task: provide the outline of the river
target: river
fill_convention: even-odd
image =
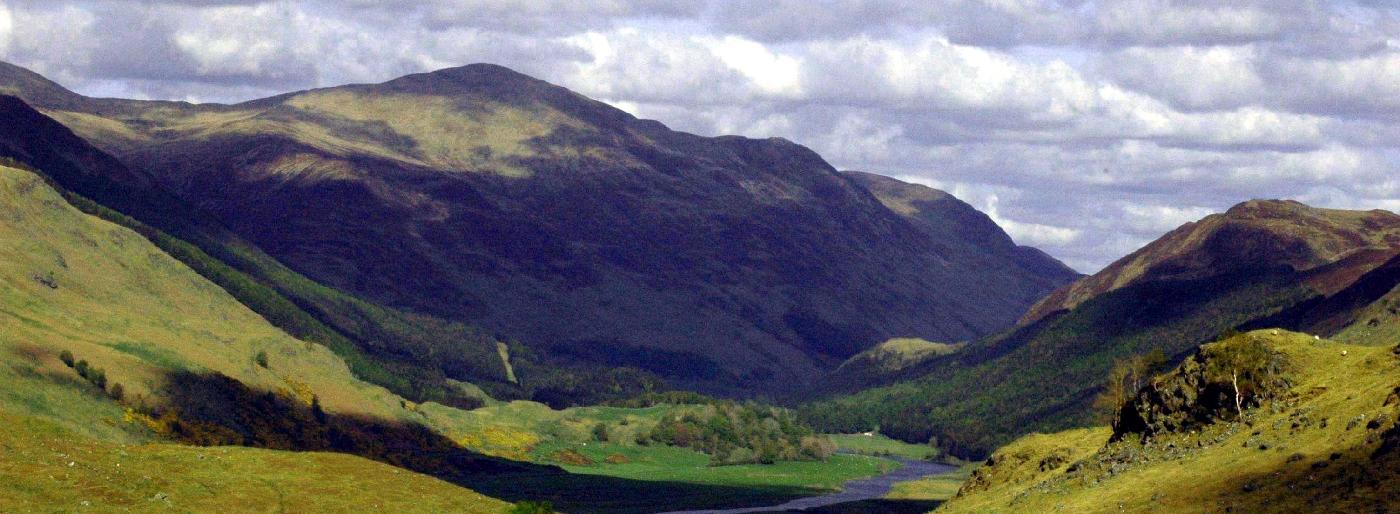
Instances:
[[[901,467],[880,476],[849,481],[845,483],[841,491],[829,494],[796,499],[780,505],[713,510],[674,511],[664,514],[734,514],[794,511],[880,498],[886,495],[895,483],[917,479],[928,476],[945,473],[958,469],[954,466],[923,461],[904,460],[900,458]]]

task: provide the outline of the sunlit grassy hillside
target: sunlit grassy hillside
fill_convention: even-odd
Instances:
[[[0,302],[6,322],[0,326],[0,348],[16,357],[3,372],[11,383],[0,400],[0,406],[27,413],[51,414],[79,431],[102,425],[99,407],[58,409],[64,402],[42,400],[54,383],[78,379],[58,358],[63,350],[105,371],[109,384],[122,383],[125,397],[160,402],[152,393],[163,387],[162,376],[173,371],[220,372],[258,390],[282,391],[308,402],[315,394],[327,411],[369,415],[393,420],[404,415],[397,398],[382,388],[353,379],[343,361],[324,347],[291,338],[136,233],[79,212],[31,172],[0,167],[0,203],[6,206],[0,224]]]
[[[236,447],[203,448],[170,444],[125,444],[91,439],[37,418],[0,412],[0,422],[7,428],[0,432],[0,512],[28,512],[37,507],[56,512],[172,511],[183,512],[299,512],[423,512],[501,513],[509,505],[439,480],[357,457],[332,453],[295,453]]]
[[[294,340],[134,232],[78,212],[34,173],[0,166],[0,314],[0,351],[7,355],[0,369],[0,414],[5,421],[3,470],[8,506],[49,505],[132,507],[150,500],[190,509],[246,496],[249,505],[319,508],[377,501],[401,502],[417,493],[443,496],[423,499],[423,509],[497,510],[504,504],[439,481],[357,457],[320,454],[291,454],[245,449],[208,449],[162,444],[131,409],[159,408],[169,403],[171,376],[223,374],[253,388],[306,404],[316,401],[328,413],[399,422],[415,416],[389,391],[355,380],[342,360],[322,346]],[[401,491],[376,493],[371,484],[395,483]],[[307,498],[284,497],[299,489]]]
[[[1236,419],[1227,403],[1225,418],[1205,425],[1157,433],[1145,439],[1129,433],[1122,441],[1109,443],[1110,429],[1102,428],[1026,436],[998,450],[940,512],[1380,512],[1400,506],[1400,456],[1397,452],[1397,415],[1400,411],[1400,355],[1391,347],[1355,346],[1283,331],[1255,331],[1208,348],[1259,341],[1283,357],[1286,389]],[[1174,388],[1173,373],[1155,379],[1150,387]],[[1197,401],[1210,400],[1205,393]]]

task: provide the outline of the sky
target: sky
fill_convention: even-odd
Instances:
[[[1173,228],[1252,198],[1290,198],[1321,207],[1400,210],[1400,4],[1387,0],[1154,1],[1026,0],[875,1],[871,0],[588,1],[561,0],[279,1],[201,0],[126,1],[0,0],[0,59],[30,68],[79,92],[93,96],[235,102],[306,88],[390,80],[401,75],[481,62],[500,64],[688,132],[786,138],[816,150],[837,168],[878,172],[949,191],[992,216],[1019,243],[1039,247],[1082,272],[1093,272]]]

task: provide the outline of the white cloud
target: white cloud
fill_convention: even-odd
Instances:
[[[13,20],[9,8],[0,4],[0,52],[5,52],[8,50],[13,30]]]

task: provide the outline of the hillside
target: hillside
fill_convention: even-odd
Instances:
[[[1140,276],[1113,290],[1090,296],[1070,311],[1058,310],[1036,321],[998,335],[971,342],[951,356],[934,356],[894,372],[867,378],[865,385],[873,387],[809,404],[804,410],[807,420],[828,431],[865,431],[879,425],[881,432],[909,441],[924,442],[932,438],[961,457],[981,457],[1018,435],[1034,431],[1051,432],[1097,422],[1093,404],[1116,362],[1160,350],[1172,362],[1181,360],[1199,345],[1231,330],[1269,323],[1302,309],[1320,309],[1352,297],[1376,298],[1354,292],[1367,287],[1388,291],[1395,286],[1383,263],[1397,248],[1385,247],[1399,228],[1400,217],[1382,211],[1354,212],[1314,209],[1290,202],[1250,202],[1168,234],[1147,248],[1190,247],[1196,250],[1170,252],[1175,272],[1158,265],[1152,279]],[[1149,252],[1143,251],[1078,284],[1112,275]],[[1353,341],[1390,344],[1371,336]],[[1303,329],[1324,328],[1316,323],[1301,323]],[[1348,305],[1348,313],[1372,304]],[[1218,228],[1203,232],[1194,229],[1208,224]],[[1229,250],[1233,245],[1264,250]],[[1224,257],[1242,251],[1236,261]]]
[[[163,509],[198,512],[224,511],[235,497],[241,511],[347,512],[366,508],[395,512],[499,514],[510,505],[432,478],[354,456],[330,453],[294,453],[235,447],[201,448],[169,444],[116,444],[83,437],[40,420],[0,412],[0,422],[7,427],[0,434],[0,479],[4,480],[5,494],[0,496],[0,511],[27,512],[37,506],[63,510],[140,511]]]
[[[89,213],[135,230],[289,334],[326,345],[347,361],[355,375],[417,401],[431,400],[462,406],[475,405],[475,397],[462,394],[452,381],[467,381],[486,388],[493,395],[509,399],[537,397],[556,403],[581,403],[635,393],[659,383],[654,377],[631,370],[579,365],[542,365],[500,337],[461,323],[385,308],[315,282],[295,272],[229,230],[205,212],[166,191],[145,173],[129,168],[15,97],[0,96],[0,158],[21,162],[38,169],[64,191],[67,198]]]
[[[1073,273],[1044,255],[1012,246],[1003,233],[961,206],[946,211],[947,202],[920,203],[915,212],[894,212],[866,187],[870,178],[843,174],[800,145],[777,139],[707,138],[681,133],[498,66],[472,65],[372,84],[305,91],[231,106],[85,99],[20,68],[0,66],[0,87],[16,93],[132,168],[150,172],[160,184],[277,259],[322,285],[444,322],[461,322],[525,343],[542,361],[645,368],[683,386],[740,393],[796,387],[890,336],[959,342],[1007,327],[1038,297],[1073,278]]]
[[[1271,330],[1251,332],[1207,347],[1181,368],[1155,378],[1134,401],[1138,409],[1155,412],[1163,419],[1180,419],[1183,414],[1203,421],[1183,425],[1155,424],[1159,429],[1148,432],[1119,429],[1117,439],[1109,442],[1114,430],[1101,428],[1026,436],[998,450],[938,512],[1044,512],[1058,509],[1075,512],[1318,512],[1384,512],[1384,506],[1400,504],[1400,453],[1395,452],[1400,415],[1400,358],[1394,348],[1347,345],[1300,334]],[[1247,403],[1243,416],[1235,414],[1233,404],[1218,409],[1210,390],[1228,388],[1228,380],[1202,372],[1237,348],[1257,341],[1283,363],[1276,377],[1286,384],[1269,396]],[[1153,390],[1174,391],[1167,400],[1153,397]]]
[[[1387,211],[1351,211],[1313,208],[1295,201],[1271,201],[1255,200],[1234,206],[1226,212],[1184,225],[1110,265],[1103,270],[1059,290],[1036,303],[1022,318],[1023,322],[1032,322],[1059,310],[1071,309],[1091,298],[1132,284],[1156,280],[1203,278],[1267,266],[1285,267],[1301,272],[1344,261],[1348,257],[1369,257],[1355,260],[1347,267],[1361,272],[1383,262],[1400,247],[1400,216]],[[1324,294],[1333,292],[1327,288],[1350,283],[1345,277],[1312,282]],[[1371,254],[1366,250],[1384,250],[1381,254]]]
[[[0,498],[3,508],[87,502],[97,508],[129,508],[149,500],[193,510],[245,495],[261,495],[250,503],[318,510],[353,504],[399,505],[412,511],[498,511],[506,504],[473,491],[512,501],[546,499],[573,512],[652,512],[662,505],[699,507],[778,502],[827,490],[849,479],[877,473],[891,464],[876,458],[828,455],[808,428],[792,424],[790,413],[750,404],[653,404],[643,408],[593,407],[560,411],[535,402],[485,400],[490,406],[466,411],[434,402],[418,404],[356,378],[343,360],[321,344],[294,339],[136,232],[78,210],[36,173],[0,165],[0,351],[12,357],[0,370],[0,417],[8,428],[0,444],[0,475],[9,486]],[[733,419],[722,448],[688,447],[657,429],[666,420],[709,419],[721,408]],[[155,467],[182,470],[151,481]],[[294,490],[315,492],[302,497],[278,499]]]
[[[175,506],[198,506],[214,496],[247,494],[324,478],[326,487],[348,495],[341,498],[298,498],[286,504],[329,506],[344,499],[373,502],[376,498],[345,484],[351,475],[368,482],[384,479],[412,489],[447,496],[428,500],[478,511],[490,511],[504,504],[438,481],[350,456],[284,455],[240,449],[222,451],[228,466],[246,470],[278,462],[292,475],[273,487],[251,481],[228,482],[218,477],[228,471],[198,462],[200,450],[167,444],[151,446],[175,418],[149,418],[143,413],[177,413],[189,428],[201,425],[201,409],[217,409],[228,417],[237,409],[217,397],[194,394],[198,386],[232,378],[254,390],[273,392],[291,402],[314,402],[326,416],[374,419],[387,426],[410,422],[412,416],[389,391],[356,380],[341,359],[325,348],[288,337],[224,292],[128,229],[82,214],[33,173],[0,165],[0,281],[0,350],[13,358],[0,372],[0,416],[6,420],[5,463],[0,469],[15,488],[5,495],[9,506],[55,502],[77,506],[80,500],[102,509],[151,500],[135,495],[189,493],[168,499]],[[160,482],[139,483],[140,471],[170,464],[196,470],[193,477],[163,471]],[[43,469],[76,488],[72,491],[37,483],[22,487]],[[220,480],[222,492],[191,491],[193,480]],[[381,499],[403,505],[404,498],[395,493]],[[58,472],[60,457],[78,463]],[[118,461],[128,469],[112,470]],[[270,426],[284,420],[264,419]]]

